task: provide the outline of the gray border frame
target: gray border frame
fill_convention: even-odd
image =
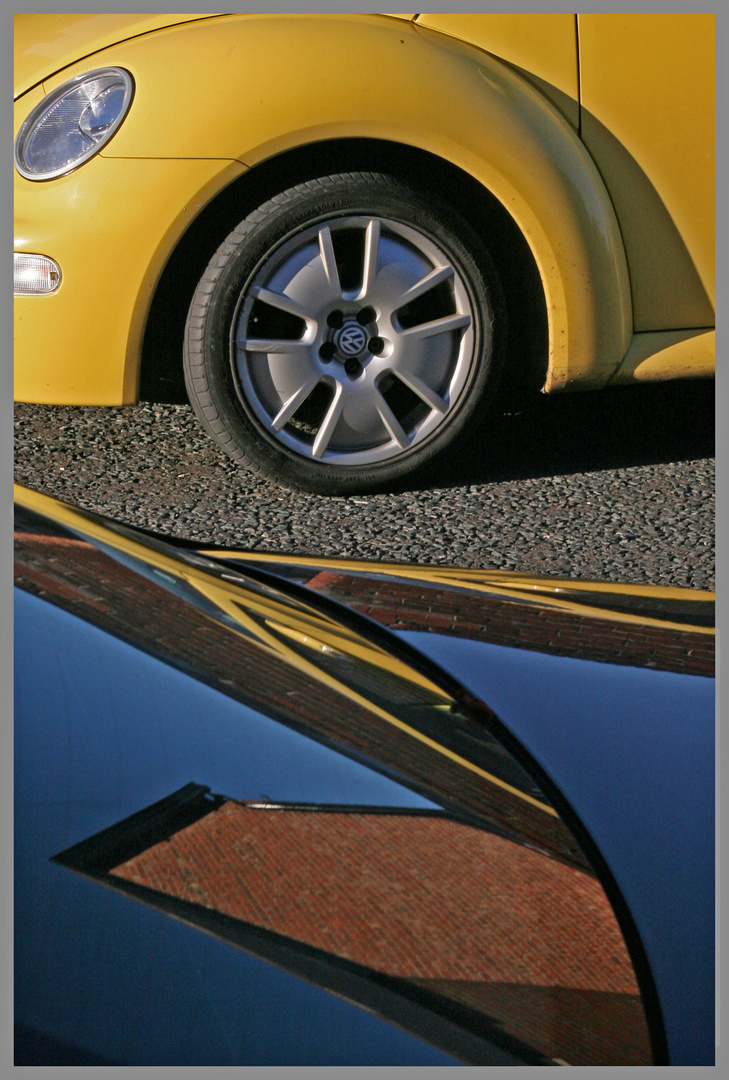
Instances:
[[[1,836],[6,871],[0,891],[0,918],[4,932],[0,937],[0,961],[4,1024],[0,1065],[12,1070],[12,1005],[12,875],[7,873],[12,849],[12,764],[13,760],[12,713],[12,531],[10,527],[0,536],[0,559],[10,572],[2,574],[0,673],[3,724],[0,775],[4,805]],[[729,563],[729,491],[726,472],[729,455],[729,436],[724,420],[728,413],[729,382],[723,362],[717,364],[716,426],[717,430],[717,563],[716,592],[723,598]],[[4,414],[0,429],[3,460],[13,461],[12,372],[12,294],[9,284],[3,291],[5,337],[0,375],[0,407]],[[726,947],[717,916],[717,1052],[715,1068],[729,1065],[725,1018],[728,965]],[[726,895],[726,860],[722,857],[721,848],[725,812],[719,782],[726,765],[726,740],[717,726],[717,913],[721,911],[721,897]],[[723,200],[717,205],[719,342],[725,343],[721,315],[725,310],[729,247],[727,231],[729,212]],[[724,678],[728,615],[726,605],[720,599],[717,618],[717,715],[720,720],[727,715],[727,691]],[[716,12],[717,78],[717,98],[720,105],[727,101],[726,57],[729,38],[729,13]],[[7,83],[12,82],[12,12],[3,12],[1,24],[0,59]],[[370,10],[357,7],[351,0],[336,5],[327,0],[313,7],[289,1],[275,7],[280,12],[330,12]],[[175,4],[168,0],[153,6],[155,12],[198,11],[213,13],[213,5]],[[206,1077],[223,1077],[226,1071],[221,1068],[164,1068],[156,1070],[172,1077],[197,1071]],[[629,9],[633,12],[661,12],[686,10],[677,0],[662,3],[641,4]],[[727,140],[724,127],[718,127],[718,176],[726,174]],[[397,1077],[419,1080],[425,1075],[443,1076],[443,1069],[399,1068]],[[549,6],[528,1],[518,9],[526,13],[546,11],[574,11],[565,4]],[[459,10],[480,12],[499,11],[503,8],[468,1],[459,5]],[[3,476],[2,501],[12,508],[12,477]],[[583,11],[621,11],[620,6],[611,3],[583,5]],[[144,13],[150,7],[133,1],[123,6],[126,13]],[[76,13],[95,13],[101,6],[81,3],[74,6]],[[41,0],[30,9],[35,12],[57,10],[46,0]],[[12,184],[7,179],[3,186],[3,199],[12,205]],[[297,1074],[310,1074],[313,1080],[319,1076],[320,1069],[302,1067],[295,1070]],[[11,214],[3,215],[3,235],[12,233]],[[9,132],[6,144],[12,144],[12,117],[7,108]],[[251,13],[262,9],[251,5],[238,10]],[[293,1070],[274,1068],[273,1075],[288,1073]],[[38,1067],[33,1070],[37,1076],[51,1071]],[[131,1070],[121,1066],[112,1071],[125,1074]],[[331,1074],[348,1073],[349,1069],[328,1070]],[[9,278],[10,259],[4,264]],[[92,1067],[85,1075],[97,1075]],[[397,13],[403,6],[391,5]],[[5,520],[11,523],[12,511]]]

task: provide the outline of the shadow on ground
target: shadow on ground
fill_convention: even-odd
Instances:
[[[548,476],[710,458],[715,452],[714,379],[705,379],[649,385],[610,388],[599,391],[556,395],[531,395],[509,402],[497,401],[491,413],[491,424],[453,464],[446,486]]]

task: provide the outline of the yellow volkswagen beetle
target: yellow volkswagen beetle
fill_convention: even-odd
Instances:
[[[383,489],[439,469],[480,428],[502,372],[547,392],[710,374],[714,365],[713,202],[713,14],[465,15],[64,15],[16,15],[15,193],[16,399],[25,402],[119,406],[143,400],[189,401],[207,432],[237,461],[292,488],[331,493]]]

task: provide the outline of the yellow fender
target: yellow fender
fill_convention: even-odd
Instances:
[[[100,156],[109,163],[120,159],[217,160],[222,189],[231,179],[230,162],[252,168],[278,154],[306,144],[347,137],[387,140],[430,152],[469,173],[501,202],[526,237],[538,267],[546,298],[549,326],[549,368],[544,390],[573,386],[597,387],[605,384],[623,359],[632,335],[630,288],[624,250],[613,208],[596,168],[573,128],[549,99],[505,63],[452,38],[397,19],[373,15],[239,15],[214,18],[151,32],[98,52],[44,82],[45,92],[90,68],[115,65],[127,68],[135,79],[135,99],[126,121]],[[141,326],[161,267],[189,223],[187,214],[176,215],[179,232],[167,221],[139,282],[133,325]],[[200,205],[216,195],[207,174],[204,199],[188,200]],[[127,349],[126,366],[139,365],[139,348]],[[136,372],[125,370],[124,387],[134,385]],[[152,235],[155,227],[153,206],[147,217]]]

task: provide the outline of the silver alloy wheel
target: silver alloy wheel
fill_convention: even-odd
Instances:
[[[454,258],[424,232],[390,219],[367,216],[330,217],[290,234],[259,264],[242,291],[232,323],[231,355],[237,391],[267,432],[289,450],[309,459],[344,466],[365,466],[400,456],[429,437],[446,421],[467,386],[483,335],[490,335],[489,320],[477,321],[472,294]]]

